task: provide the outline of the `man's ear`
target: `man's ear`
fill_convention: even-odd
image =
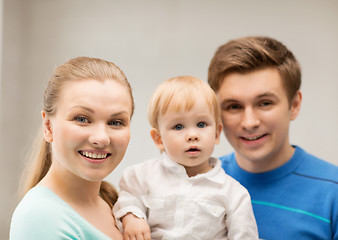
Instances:
[[[223,129],[223,127],[222,123],[218,123],[220,124],[216,125],[216,138],[215,143],[218,144],[219,144],[220,140],[221,133]]]
[[[150,134],[156,146],[160,151],[164,151],[164,147],[160,133],[158,129],[154,128],[152,128],[150,132]]]
[[[301,91],[297,91],[297,92],[294,97],[291,104],[290,113],[291,113],[290,118],[291,120],[295,120],[297,117],[300,111],[302,99],[302,95]]]
[[[45,138],[46,142],[50,142],[49,143],[53,142],[53,130],[51,122],[51,120],[48,114],[44,113],[46,112],[42,110],[41,112],[43,123],[43,130],[44,140]]]

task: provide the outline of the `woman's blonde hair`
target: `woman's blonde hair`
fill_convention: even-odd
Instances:
[[[51,75],[44,93],[43,106],[45,113],[51,116],[55,114],[57,110],[57,106],[64,83],[71,81],[76,81],[80,80],[93,79],[103,81],[109,79],[119,82],[128,89],[132,104],[131,115],[133,114],[134,108],[134,102],[131,87],[124,73],[113,63],[98,58],[82,57],[78,57],[72,59],[57,67]],[[47,173],[51,165],[52,161],[51,146],[43,137],[43,132],[41,128],[34,144],[29,159],[28,166],[25,170],[22,180],[23,183],[20,192],[21,197],[27,193],[32,188],[38,184]],[[103,199],[112,207],[117,199],[117,193],[113,186],[106,182],[102,182],[100,190],[100,193]]]
[[[196,98],[204,98],[207,103],[210,107],[211,112],[214,114],[215,121],[217,125],[221,123],[221,119],[219,105],[215,94],[208,84],[197,78],[192,76],[179,76],[167,80],[160,84],[153,94],[150,100],[148,107],[148,119],[152,127],[158,129],[158,117],[166,113],[169,108],[174,111],[178,111],[189,110],[194,106]]]

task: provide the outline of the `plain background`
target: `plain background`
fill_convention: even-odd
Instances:
[[[17,203],[16,193],[20,175],[23,169],[29,147],[40,125],[40,113],[43,91],[50,74],[56,66],[71,58],[79,56],[99,57],[116,63],[125,73],[132,84],[136,105],[135,115],[132,120],[132,138],[124,162],[106,179],[116,185],[125,167],[155,156],[159,154],[152,141],[149,134],[150,127],[147,120],[146,109],[150,96],[159,83],[171,77],[190,74],[206,81],[208,65],[217,47],[231,39],[251,35],[266,35],[282,41],[295,55],[302,67],[302,81],[303,102],[300,116],[291,125],[291,143],[301,146],[309,152],[337,165],[338,161],[336,157],[338,129],[338,78],[338,0],[287,0],[283,1],[265,0],[151,0],[147,1],[131,0],[122,1],[104,0],[0,0],[2,14],[0,31],[1,37],[0,89],[1,93],[1,158],[0,239],[8,239],[8,232],[11,215]],[[224,137],[215,149],[214,156],[219,156],[232,151]]]

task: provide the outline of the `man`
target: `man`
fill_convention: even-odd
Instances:
[[[218,48],[209,66],[208,81],[216,93],[221,107],[225,136],[234,149],[234,153],[221,157],[223,169],[247,188],[251,196],[254,212],[257,222],[260,238],[267,239],[338,239],[338,167],[312,156],[301,148],[290,144],[289,137],[289,129],[290,121],[296,119],[301,106],[302,96],[300,91],[301,79],[301,72],[300,67],[292,52],[277,40],[266,37],[246,37],[230,41]]]

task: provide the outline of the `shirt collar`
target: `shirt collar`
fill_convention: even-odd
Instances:
[[[163,152],[160,160],[162,165],[163,166],[168,169],[172,171],[172,172],[180,177],[189,179],[189,181],[196,182],[196,181],[205,180],[203,179],[220,184],[224,184],[225,181],[224,174],[219,174],[220,171],[224,171],[221,166],[221,162],[219,159],[211,157],[209,160],[210,164],[214,167],[209,171],[206,173],[199,174],[195,176],[191,177],[188,176],[184,167],[184,166],[181,165],[172,160],[165,152]]]
[[[231,158],[232,158],[233,170],[232,168],[234,174],[230,174],[245,186],[248,187],[257,184],[268,183],[282,179],[291,174],[301,164],[304,159],[304,151],[300,148],[296,146],[292,146],[296,149],[294,153],[290,160],[281,166],[275,169],[266,172],[260,173],[254,173],[248,172],[240,167],[237,163],[235,158],[235,154],[233,152]]]

